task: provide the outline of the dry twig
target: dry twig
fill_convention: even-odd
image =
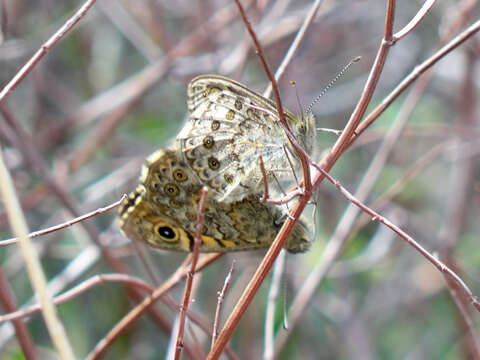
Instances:
[[[197,261],[198,263],[199,248],[202,241],[203,222],[206,204],[206,200],[208,192],[208,189],[205,185],[202,189],[197,211],[197,219],[196,230],[192,253],[192,258],[189,271],[187,273],[187,280],[186,282],[184,296],[179,316],[179,326],[175,349],[175,360],[179,360],[180,358],[183,347],[183,336],[186,318],[186,314],[190,301],[190,297],[194,275],[196,271]]]

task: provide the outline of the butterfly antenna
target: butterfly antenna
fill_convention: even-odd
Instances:
[[[361,58],[361,56],[358,56],[352,60],[346,65],[344,67],[335,77],[321,92],[313,101],[308,107],[307,109],[307,113],[311,112],[314,105],[319,101],[321,97],[325,95],[325,94],[333,85],[340,78],[341,78],[348,68],[354,63],[358,62]]]
[[[290,85],[292,85],[294,87],[297,100],[297,104],[298,104],[302,120],[304,118],[304,114],[303,107],[301,103],[300,98],[298,93],[298,89],[297,89],[295,81],[291,80],[290,81]]]

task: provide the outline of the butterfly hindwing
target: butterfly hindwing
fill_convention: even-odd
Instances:
[[[120,208],[120,225],[124,233],[131,239],[145,242],[154,247],[168,250],[191,251],[193,245],[196,223],[197,208],[202,185],[183,160],[181,150],[173,146],[154,153],[148,157],[143,168],[138,187],[130,195]],[[285,218],[285,214],[280,207],[259,202],[257,195],[251,194],[239,201],[233,202],[219,202],[212,196],[207,196],[207,203],[204,219],[202,239],[200,252],[221,252],[264,248],[270,245]],[[306,227],[302,224],[298,224],[285,247],[293,252],[305,251],[309,245]]]

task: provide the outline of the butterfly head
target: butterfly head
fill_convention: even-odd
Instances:
[[[294,136],[296,137],[300,144],[308,154],[311,154],[313,149],[316,136],[315,118],[313,114],[310,112],[294,118],[297,120],[293,123],[292,130]]]

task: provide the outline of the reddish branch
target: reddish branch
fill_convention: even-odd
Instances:
[[[406,89],[409,86],[421,75],[429,69],[446,55],[477,33],[480,29],[480,20],[473,24],[443,47],[428,59],[414,69],[411,74],[406,77],[368,116],[360,124],[356,129],[355,134],[350,141],[351,144],[358,135],[359,135],[379,117],[393,101],[397,99],[399,95],[403,93]]]
[[[131,326],[144,313],[161,297],[165,294],[185,276],[189,270],[184,267],[180,267],[174,274],[150,295],[146,298],[133,309],[119,322],[115,326],[96,346],[86,358],[86,360],[90,360],[99,359],[113,342]],[[223,254],[212,254],[200,259],[200,260],[196,268],[196,273],[211,263],[217,260]]]
[[[312,193],[312,188],[307,185],[310,181],[309,163],[303,149],[295,147],[296,141],[286,125],[285,132],[291,141],[297,152],[302,164],[305,187],[305,193],[299,199],[292,209],[291,216],[285,222],[251,280],[225,324],[215,344],[209,354],[207,359],[218,359],[228,341],[263,281],[272,267],[275,260],[307,204]],[[325,167],[327,171],[332,167],[340,155],[348,145],[349,140],[363,115],[372,96],[385,61],[388,50],[387,44],[391,42],[394,11],[394,1],[389,1],[388,5],[384,37],[387,41],[383,42],[360,100],[344,131],[327,157]],[[281,125],[285,122],[283,111],[278,96],[278,87],[269,70],[259,44],[242,8],[240,3],[236,1],[245,24],[252,37],[259,55],[272,83]],[[325,176],[319,172],[313,181],[313,189],[316,189]]]
[[[71,226],[77,223],[100,214],[108,211],[120,205],[126,197],[128,195],[124,194],[119,200],[105,207],[97,209],[84,215],[75,218],[65,222],[58,225],[53,226],[49,228],[33,232],[28,235],[31,238],[43,235],[60,230],[67,227]],[[13,239],[8,239],[0,241],[0,246],[4,246],[13,244],[18,242],[18,238],[11,238]]]
[[[236,1],[241,15],[244,20],[247,29],[251,35],[265,70],[272,83],[281,124],[296,150],[301,161],[304,172],[305,192],[294,206],[292,213],[293,220],[287,219],[244,292],[232,312],[207,358],[210,359],[217,359],[230,338],[263,280],[269,272],[278,253],[293,229],[294,225],[307,203],[312,189],[307,185],[310,181],[309,172],[309,165],[315,166],[321,171],[315,175],[313,182],[313,191],[317,188],[330,169],[349,145],[372,97],[385,63],[390,46],[394,43],[392,34],[395,4],[395,0],[390,0],[387,5],[384,37],[363,92],[360,99],[343,132],[331,151],[323,162],[321,167],[308,160],[308,156],[301,148],[297,149],[296,143],[285,121],[280,99],[278,93],[278,87],[272,76],[260,46],[242,8],[240,3]],[[330,178],[341,193],[367,213],[371,215],[373,220],[377,220],[389,227],[414,247],[443,273],[447,275],[456,282],[467,295],[475,307],[480,311],[480,306],[467,286],[456,274],[424,249],[411,237],[388,220],[367,207],[357,200],[336,181]],[[467,30],[462,42],[475,33],[475,24]],[[454,46],[449,46],[447,51],[443,53],[440,57],[455,48],[459,43]]]
[[[29,333],[26,324],[20,318],[15,318],[13,321],[15,332],[17,338],[24,355],[27,360],[33,360],[38,358],[35,350],[35,346]],[[0,302],[4,311],[12,313],[17,309],[17,305],[16,301],[15,296],[6,278],[2,269],[0,267]]]
[[[77,286],[54,298],[53,300],[55,305],[58,305],[70,300],[89,290],[100,284],[108,282],[116,282],[120,283],[141,289],[149,293],[154,290],[149,284],[137,278],[128,275],[120,274],[104,274],[102,275],[97,275],[83,282]],[[7,321],[11,321],[33,315],[41,311],[41,307],[39,303],[32,306],[0,316],[0,323]]]
[[[14,77],[3,89],[0,93],[0,104],[5,99],[28,74],[43,57],[76,25],[96,1],[97,0],[87,0],[84,4],[52,37],[47,40],[34,55],[22,68]]]
[[[201,196],[198,204],[197,215],[196,233],[195,234],[194,243],[190,268],[187,274],[184,296],[182,305],[180,309],[178,334],[177,337],[175,351],[175,360],[179,360],[180,358],[183,347],[183,339],[186,317],[186,313],[188,309],[194,276],[198,260],[199,253],[199,249],[202,239],[203,223],[208,189],[205,185],[201,191]]]
[[[263,50],[253,29],[247,17],[244,9],[239,0],[235,0],[241,16],[251,37],[263,66],[266,73],[272,85],[275,100],[280,123],[286,130],[285,132],[289,140],[296,151],[302,165],[303,176],[304,180],[305,192],[310,193],[312,188],[309,168],[308,163],[299,153],[299,149],[300,147],[292,133],[289,125],[286,120],[279,91],[277,82],[268,64],[264,55]]]
[[[214,321],[211,346],[213,347],[215,341],[217,337],[218,331],[218,326],[219,324],[222,307],[223,302],[227,291],[229,287],[233,271],[234,265],[234,260],[231,265],[230,269],[225,279],[224,284],[220,292],[218,293],[217,304]]]
[[[339,191],[348,200],[360,208],[366,213],[370,215],[372,221],[379,221],[388,227],[409,243],[413,247],[422,255],[434,265],[437,269],[456,283],[468,297],[471,303],[480,311],[480,304],[475,297],[469,288],[458,275],[424,248],[403,230],[398,227],[380,214],[367,206],[357,199],[337,181],[334,179],[326,172],[322,168],[315,164],[311,164],[315,167],[324,174],[324,175]]]

